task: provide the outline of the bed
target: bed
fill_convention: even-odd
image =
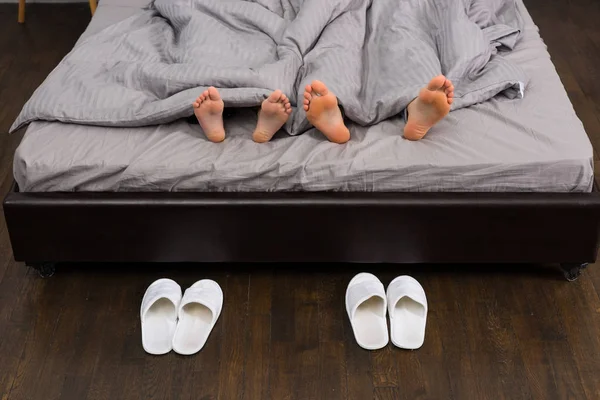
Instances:
[[[600,197],[594,184],[592,147],[560,81],[536,27],[521,1],[517,2],[526,21],[523,38],[508,56],[531,77],[525,97],[517,102],[502,96],[451,113],[420,142],[408,142],[399,135],[404,123],[401,115],[370,127],[350,125],[352,140],[342,147],[325,141],[314,129],[296,137],[280,133],[267,145],[254,144],[249,137],[257,114],[250,109],[234,109],[226,114],[229,138],[226,146],[206,142],[197,124],[189,119],[142,127],[108,127],[41,121],[31,122],[14,158],[15,187],[5,198],[4,209],[15,258],[49,275],[57,262],[313,262],[468,263],[561,263],[567,279],[575,279],[587,263],[595,261],[599,243]],[[140,0],[103,0],[80,41],[140,11],[147,4]]]

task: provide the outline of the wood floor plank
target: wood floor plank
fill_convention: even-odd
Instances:
[[[219,396],[233,400],[243,398],[244,386],[244,368],[246,357],[246,345],[245,341],[247,329],[247,325],[249,290],[249,274],[237,272],[227,277],[227,290],[224,294],[223,312],[221,317],[222,331],[219,342],[213,340],[211,344],[207,342],[206,346],[217,345],[221,347],[219,376]]]
[[[103,346],[103,341],[107,330],[112,328],[111,319],[116,319],[114,314],[110,314],[106,303],[110,301],[112,295],[115,291],[115,287],[106,280],[89,282],[85,290],[85,310],[98,310],[94,312],[85,312],[81,318],[81,323],[72,344],[74,348],[74,353],[67,366],[66,377],[60,395],[60,399],[85,399],[90,388],[94,371]],[[97,290],[98,286],[110,288],[101,292]]]
[[[441,294],[446,301],[437,303],[438,310],[446,316],[443,320],[446,334],[442,336],[442,344],[444,352],[444,366],[448,375],[453,399],[471,398],[486,399],[497,399],[501,394],[497,379],[497,371],[493,363],[490,350],[486,348],[483,336],[487,333],[485,322],[481,315],[486,306],[479,299],[481,278],[470,273],[460,277],[448,276],[439,288]],[[461,379],[469,375],[471,379]]]
[[[266,399],[270,398],[269,389],[269,377],[271,357],[271,324],[272,290],[273,284],[272,271],[251,274],[250,283],[248,326],[246,341],[246,354],[244,384],[244,399],[248,400],[257,399]]]
[[[18,394],[25,392],[31,388],[26,387],[30,379],[36,379],[40,371],[33,366],[44,361],[45,357],[43,350],[45,345],[49,344],[50,336],[46,333],[54,328],[54,321],[38,314],[36,307],[44,300],[35,301],[39,298],[39,293],[43,287],[43,282],[26,279],[22,279],[22,285],[16,285],[19,294],[8,291],[0,291],[0,303],[6,305],[12,304],[13,308],[3,316],[0,325],[3,331],[0,337],[0,352],[2,359],[0,366],[0,393],[7,396],[11,394],[11,398],[17,398]],[[55,300],[47,309],[50,313],[58,313],[61,305]],[[19,301],[10,302],[8,297],[2,297],[2,295],[14,295]],[[20,265],[20,272],[26,271]]]
[[[247,351],[245,369],[244,394],[244,399],[268,399],[270,396],[269,388],[270,382],[270,367],[272,355],[270,341],[271,317],[264,315],[250,315],[248,323]]]
[[[296,304],[295,299],[295,276],[290,273],[276,271],[273,277],[272,300],[271,330],[270,334],[271,340],[271,346],[269,376],[269,391],[271,400],[289,400],[298,398],[295,393],[297,368],[299,353],[295,347],[296,340],[295,321]]]
[[[486,282],[486,291],[488,295],[485,299],[485,312],[487,327],[488,346],[493,350],[494,362],[498,367],[498,379],[501,385],[501,391],[506,399],[528,399],[532,397],[529,387],[519,342],[515,334],[511,318],[512,312],[510,307],[505,300],[512,295],[513,286],[511,280],[506,279],[499,282]],[[469,318],[476,318],[475,315]]]
[[[525,367],[525,373],[533,399],[545,399],[549,393],[558,393],[556,377],[553,370],[551,358],[546,350],[557,343],[565,343],[566,336],[558,318],[553,304],[545,301],[543,290],[540,286],[528,284],[515,280],[515,289],[520,295],[516,296],[513,305],[514,312],[511,319],[517,339],[519,343]]]
[[[319,319],[318,321],[319,339],[320,343],[337,342],[343,342],[344,338],[344,324],[347,317],[345,306],[345,294],[347,283],[345,279],[337,275],[327,274],[319,274],[317,278],[319,283],[317,290],[318,290]]]
[[[322,343],[319,350],[318,383],[318,388],[319,398],[331,400],[351,398],[348,387],[348,380],[346,368],[346,351],[344,342],[340,341]]]
[[[115,352],[117,357],[113,360],[112,369],[107,375],[112,380],[108,382],[109,398],[130,399],[143,399],[145,395],[143,386],[146,372],[146,362],[150,363],[149,357],[143,350],[141,343],[141,330],[139,314],[142,297],[147,287],[155,279],[139,278],[135,279],[135,273],[131,271],[124,271],[123,281],[119,286],[118,301],[115,305],[118,312],[128,317],[116,319],[117,326],[113,328],[115,332],[114,340],[122,345],[112,350],[112,342],[105,342],[103,352]],[[116,275],[108,271],[106,273],[116,280]],[[99,371],[95,370],[95,375]]]
[[[319,274],[317,278],[319,283],[318,288],[318,316],[319,344],[319,392],[322,398],[333,400],[344,399],[348,398],[348,392],[346,362],[346,351],[344,339],[344,323],[345,313],[344,298],[346,286],[346,282],[343,278],[329,274]]]
[[[65,281],[58,280],[52,285],[46,285],[39,291],[42,300],[37,303],[39,318],[25,346],[25,351],[17,369],[17,376],[9,394],[14,398],[33,399],[42,398],[51,395],[56,399],[60,393],[66,369],[65,360],[69,358],[72,353],[70,346],[72,336],[75,335],[78,323],[75,319],[84,313],[82,307],[66,307],[70,303],[65,292]],[[82,292],[77,290],[68,294],[77,297]],[[30,383],[37,382],[36,386]],[[57,375],[62,379],[56,379]]]
[[[553,396],[558,399],[593,399],[586,396],[584,388],[581,383],[581,378],[567,344],[562,343],[551,344],[544,350],[549,354],[552,361],[551,365],[556,383],[557,390]]]
[[[106,291],[109,300],[103,302],[103,307],[107,308],[107,314],[113,317],[108,320],[102,320],[101,325],[95,325],[94,328],[98,329],[98,333],[101,337],[101,349],[99,350],[92,374],[90,385],[87,394],[87,399],[100,400],[109,400],[113,398],[112,392],[116,382],[121,373],[121,355],[124,349],[125,343],[123,339],[123,333],[131,326],[129,318],[119,318],[118,315],[123,315],[123,309],[126,308],[129,301],[129,294],[126,288],[116,286]]]
[[[161,400],[170,398],[173,391],[173,382],[174,374],[165,374],[165,371],[171,371],[177,362],[176,357],[173,356],[169,357],[145,357],[144,361],[141,365],[142,371],[140,385],[140,396],[144,399]],[[188,374],[184,381],[190,379]]]
[[[383,387],[387,388],[392,387],[398,387],[398,375],[396,362],[396,358],[399,354],[399,350],[389,345],[382,349],[373,351],[370,354],[372,368],[373,382],[374,388]]]
[[[374,399],[379,400],[396,400],[400,398],[401,394],[401,390],[396,387],[379,387],[374,389]]]
[[[593,285],[588,279],[583,279],[575,285],[567,285],[556,291],[554,299],[561,322],[567,335],[567,342],[579,377],[579,381],[587,398],[596,398],[600,390],[600,382],[583,378],[596,371],[600,371],[600,358],[588,350],[595,348],[600,348],[600,314],[594,311],[600,308],[597,293],[593,293]],[[582,318],[574,311],[575,307],[583,312],[590,310],[587,316]],[[577,383],[573,383],[574,387],[578,387]]]
[[[319,282],[314,275],[304,275],[296,277],[295,300],[295,347],[298,354],[297,357],[296,374],[298,383],[295,386],[295,395],[298,399],[307,400],[320,399],[322,394],[319,391],[319,363],[320,359],[319,332],[319,319],[318,294]]]
[[[295,340],[295,304],[294,300],[295,290],[295,278],[292,274],[287,274],[276,271],[273,278],[272,301],[271,311],[273,320],[277,322],[272,324],[271,339],[274,342],[289,342]]]

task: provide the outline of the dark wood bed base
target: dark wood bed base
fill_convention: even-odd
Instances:
[[[553,193],[353,193],[332,192],[266,193],[104,193],[82,192],[60,193],[21,193],[15,184],[4,200],[4,211],[15,259],[37,268],[44,276],[53,273],[55,262],[342,262],[431,263],[561,263],[569,281],[576,279],[587,263],[595,261],[598,252],[600,225],[600,193],[595,185],[593,193],[575,194]]]

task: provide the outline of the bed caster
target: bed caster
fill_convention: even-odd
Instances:
[[[585,268],[587,267],[588,263],[564,263],[560,266],[567,281],[572,282],[578,279],[582,273]]]
[[[44,262],[42,263],[27,263],[26,265],[36,270],[40,276],[40,277],[44,278],[48,278],[55,274],[55,263],[48,262]]]

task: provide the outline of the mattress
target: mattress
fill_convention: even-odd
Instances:
[[[519,64],[531,78],[523,99],[509,99],[500,95],[489,101],[452,112],[421,141],[411,142],[402,138],[403,122],[401,115],[368,128],[350,124],[351,141],[343,145],[331,144],[315,129],[295,137],[280,133],[268,144],[253,143],[251,136],[257,117],[254,109],[229,109],[225,118],[227,141],[216,144],[207,141],[197,124],[190,120],[181,120],[165,125],[131,128],[120,128],[46,122],[32,122],[15,154],[14,174],[21,191],[33,192],[54,191],[417,191],[488,192],[590,192],[593,180],[593,150],[582,124],[576,115],[537,29],[524,5],[519,2],[526,26],[523,38],[506,57]],[[134,14],[147,4],[144,0],[104,0],[100,5],[81,39]]]

